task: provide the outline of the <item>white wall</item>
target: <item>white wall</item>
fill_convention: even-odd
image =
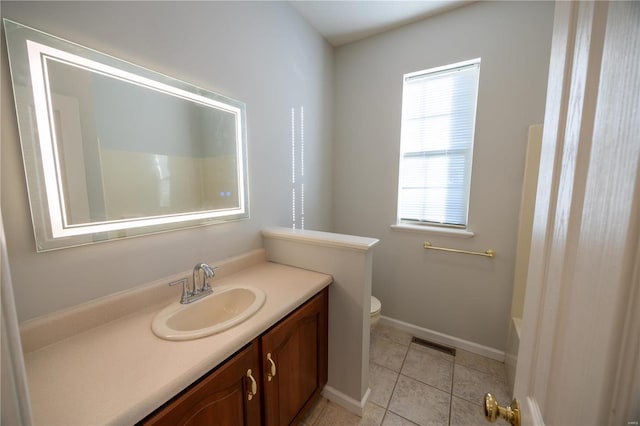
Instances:
[[[477,3],[389,32],[336,49],[333,223],[335,232],[373,237],[381,239],[374,258],[373,292],[382,302],[382,315],[464,340],[500,350],[504,349],[510,308],[518,215],[528,126],[543,120],[554,4],[545,2],[489,2]],[[405,73],[476,58],[482,57],[475,140],[469,218],[469,227],[476,235],[469,239],[389,229],[395,223],[401,106],[402,77]],[[491,248],[497,251],[496,259],[423,250],[422,243],[426,240],[441,246],[480,251]]]
[[[1,47],[2,136],[2,213],[4,218],[18,314],[22,321],[132,287],[191,268],[196,262],[223,259],[263,246],[259,230],[269,226],[291,226],[290,116],[292,107],[305,107],[305,154],[310,160],[305,165],[305,224],[309,229],[330,230],[332,94],[333,80],[333,49],[285,2],[3,2],[2,16],[245,102],[247,107],[251,220],[184,230],[38,254],[35,248],[4,40]]]

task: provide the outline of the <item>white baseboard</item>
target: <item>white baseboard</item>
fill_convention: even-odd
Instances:
[[[332,387],[327,385],[322,391],[322,395],[329,400],[341,406],[347,410],[361,417],[363,416],[365,406],[368,400],[371,390],[369,387],[360,402],[348,396]]]
[[[505,352],[499,350],[472,342],[421,327],[385,316],[380,316],[380,323],[388,325],[403,331],[407,332],[416,337],[464,350],[484,356],[502,362],[505,360]]]

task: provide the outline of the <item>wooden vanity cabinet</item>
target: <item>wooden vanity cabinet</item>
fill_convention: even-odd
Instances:
[[[254,397],[249,398],[249,392],[252,392],[252,381],[249,375],[259,381],[259,344],[256,340],[208,375],[201,379],[149,417],[142,421],[140,425],[169,426],[183,425],[188,426],[215,425],[220,426],[256,426],[261,425],[261,406],[259,393]]]
[[[271,426],[297,424],[311,406],[327,382],[328,338],[328,292],[326,288],[267,332],[261,336],[261,351],[263,366],[263,377],[264,425]]]
[[[315,400],[327,381],[328,343],[328,289],[325,288],[235,355],[143,420],[139,425],[181,425],[250,426],[259,425],[274,426],[298,424]],[[256,380],[257,394],[251,396],[253,380]]]

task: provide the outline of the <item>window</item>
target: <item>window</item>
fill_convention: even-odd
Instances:
[[[479,79],[480,59],[469,61],[404,75],[402,111],[400,167],[398,202],[398,223],[422,224],[466,228],[468,207],[478,84]]]

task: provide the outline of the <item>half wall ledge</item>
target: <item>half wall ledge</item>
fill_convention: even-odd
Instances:
[[[372,266],[373,247],[380,241],[374,238],[287,228],[270,228],[262,231],[263,238],[268,260],[274,262],[328,274],[333,277],[333,283],[329,289],[329,349],[328,382],[323,395],[361,417],[370,392],[369,385],[370,306],[371,300]]]

